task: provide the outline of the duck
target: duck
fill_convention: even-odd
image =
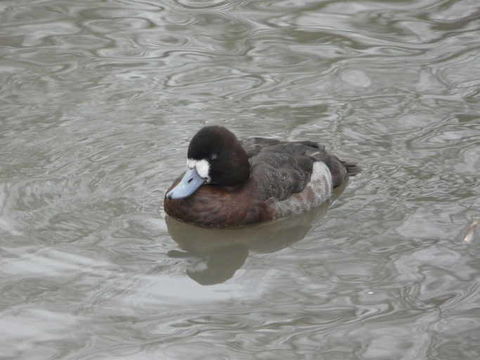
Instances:
[[[351,176],[357,175],[361,170],[355,162],[341,160],[336,156],[327,152],[324,146],[314,141],[284,141],[272,138],[254,137],[240,140],[229,130],[223,126],[213,125],[201,128],[191,139],[187,152],[186,171],[172,183],[165,194],[164,209],[167,215],[183,222],[210,228],[225,228],[256,224],[310,211],[328,201],[332,196],[334,189],[345,184]]]

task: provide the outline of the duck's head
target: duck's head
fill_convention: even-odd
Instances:
[[[234,134],[225,128],[220,126],[208,126],[201,129],[192,139],[189,145],[187,159],[187,170],[179,183],[166,194],[167,199],[180,199],[189,197],[203,185],[208,184],[220,186],[237,186],[243,184],[248,180],[250,173],[250,167],[247,154]]]

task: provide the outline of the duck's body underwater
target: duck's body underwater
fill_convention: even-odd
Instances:
[[[218,126],[209,126],[201,129],[192,139],[188,149],[187,170],[183,176],[175,181],[166,194],[164,204],[165,211],[171,216],[183,221],[207,227],[226,227],[244,225],[267,221],[307,211],[322,204],[331,197],[333,189],[345,183],[349,176],[357,174],[360,169],[354,164],[339,160],[336,156],[327,153],[323,146],[311,141],[288,142],[264,138],[250,138],[240,142],[228,129]]]

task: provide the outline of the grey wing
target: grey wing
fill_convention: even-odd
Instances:
[[[360,169],[355,163],[344,161],[326,151],[324,146],[311,141],[284,142],[276,139],[252,137],[242,141],[242,145],[248,154],[254,176],[258,181],[259,190],[263,199],[267,199],[271,197],[281,200],[288,198],[291,194],[301,192],[310,180],[314,162],[320,161],[325,163],[331,172],[333,187],[341,185],[349,176],[353,176],[359,173]]]
[[[285,143],[277,142],[276,144],[264,147],[255,155],[250,159],[252,168],[253,175],[257,181],[260,197],[265,200],[271,198],[283,200],[294,194],[302,191],[310,180],[313,168],[313,163],[317,161],[316,157],[325,151],[318,146],[315,142],[316,147],[309,146],[302,142],[295,142]]]

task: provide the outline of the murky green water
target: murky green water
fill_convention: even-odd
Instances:
[[[474,226],[480,217],[480,3],[476,0],[395,0],[388,1],[174,0],[3,0],[0,5],[0,359],[305,359],[342,360],[355,359],[468,360],[480,358],[480,226]],[[320,141],[340,156],[359,161],[363,169],[330,209],[242,231],[210,232],[165,220],[161,199],[167,186],[184,168],[186,147],[192,134],[205,124],[225,124],[240,136],[263,135]]]

